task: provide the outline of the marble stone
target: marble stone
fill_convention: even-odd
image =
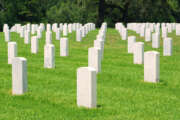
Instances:
[[[93,48],[89,48],[88,51],[88,67],[90,67],[95,68],[97,73],[101,72],[101,50],[99,48],[91,47]]]
[[[27,60],[25,58],[21,57],[15,57],[14,59],[13,57],[12,64],[12,94],[15,95],[21,95],[25,93],[26,91],[27,93]]]
[[[31,31],[27,30],[25,32],[24,42],[25,44],[29,44],[30,42],[30,32]]]
[[[126,28],[125,27],[122,31],[122,40],[127,40],[127,38],[128,34],[127,36],[128,33]]]
[[[63,36],[67,36],[68,34],[67,24],[64,24],[63,29]]]
[[[152,48],[159,48],[160,46],[160,38],[159,33],[153,33],[152,36]]]
[[[31,41],[31,53],[37,54],[38,52],[38,45],[39,47],[38,43],[39,45],[38,40],[37,36],[32,36]]]
[[[11,40],[10,37],[10,32],[8,28],[7,30],[5,30],[4,34],[5,32],[5,41],[8,42]]]
[[[95,104],[97,104],[96,99],[97,99],[96,84],[97,84],[96,77],[96,70],[94,68],[88,67],[80,67],[79,69],[78,67],[77,74],[77,104],[79,107],[94,108],[98,105]]]
[[[133,53],[133,48],[134,44],[136,41],[136,37],[134,36],[129,36],[128,39],[128,53]]]
[[[166,56],[172,56],[172,38],[164,38],[163,43],[163,55]]]
[[[59,27],[56,31],[56,40],[60,40],[60,30]]]
[[[69,51],[68,48],[69,50],[68,45],[68,38],[61,38],[60,43],[60,56],[68,56],[69,52]]]
[[[46,31],[46,44],[52,44],[52,32],[50,31]]]
[[[8,64],[12,64],[12,62],[13,58],[17,57],[17,46],[16,42],[8,42]]]
[[[151,29],[149,28],[147,28],[145,32],[145,41],[147,42],[151,41]]]
[[[104,53],[104,41],[100,39],[96,39],[98,40],[94,40],[94,47],[100,49],[101,57],[101,61],[103,59]]]
[[[160,61],[159,56],[160,56],[159,52],[153,51],[147,51],[146,53],[145,51],[144,58],[144,81],[146,82],[150,82],[155,83],[159,82],[159,72],[160,64],[159,66]]]
[[[80,42],[81,40],[82,42],[82,34],[81,29],[78,29],[76,32],[76,41]]]
[[[53,44],[46,44],[44,47],[44,68],[55,68],[55,48]]]
[[[134,49],[133,54],[134,60],[134,64],[143,64],[144,62],[144,43],[142,42],[138,42],[134,43]]]

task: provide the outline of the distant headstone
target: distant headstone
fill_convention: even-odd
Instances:
[[[167,36],[167,28],[166,27],[162,27],[162,38],[166,38]]]
[[[163,55],[166,56],[171,56],[172,54],[172,38],[164,38],[163,43]]]
[[[85,24],[84,29],[84,33],[86,37],[88,31],[87,30],[87,26]]]
[[[23,38],[24,38],[24,27],[21,27],[20,30],[20,37]]]
[[[101,52],[99,48],[96,48],[92,47],[94,48],[89,48],[88,51],[88,67],[90,67],[95,68],[97,73],[100,72],[101,72]]]
[[[82,40],[82,36],[81,29],[78,29],[76,32],[76,41],[80,42]]]
[[[10,41],[10,32],[8,28],[6,31],[5,29],[5,41],[8,42]]]
[[[17,46],[16,42],[8,42],[8,64],[12,64],[12,62],[13,58],[17,57]]]
[[[68,34],[67,24],[64,24],[63,29],[63,36],[67,36]]]
[[[72,33],[72,24],[68,24],[68,32],[71,33]]]
[[[147,28],[145,32],[145,41],[147,42],[151,41],[151,29],[149,28]]]
[[[100,39],[96,39],[98,40],[94,40],[94,47],[100,49],[101,59],[102,60],[103,59],[104,47],[104,41]]]
[[[30,31],[26,30],[25,33],[24,43],[27,44],[31,43],[30,42]]]
[[[143,24],[140,28],[140,36],[143,37],[145,36],[145,26]]]
[[[160,46],[160,42],[159,33],[153,33],[152,36],[152,48],[159,48]]]
[[[31,53],[35,53],[34,54],[38,53],[38,40],[37,36],[32,36],[31,41]]]
[[[129,36],[128,39],[128,53],[133,53],[133,48],[134,44],[136,41],[136,37],[134,36]]]
[[[68,56],[68,50],[69,52],[68,48],[69,50],[68,45],[68,38],[61,38],[60,43],[60,56]]]
[[[176,35],[179,36],[180,34],[180,24],[176,24],[176,28],[175,26],[176,30]]]
[[[35,25],[33,23],[31,26],[31,34],[35,34]]]
[[[60,40],[60,30],[59,27],[56,31],[56,40]]]
[[[128,34],[127,36],[128,33],[126,28],[123,28],[122,33],[122,40],[127,40],[127,38]]]
[[[85,37],[85,33],[84,29],[85,31],[84,27],[81,28],[82,32],[82,37]]]
[[[55,48],[53,44],[46,44],[44,47],[44,67],[47,68],[54,68],[55,66]]]
[[[41,29],[38,29],[37,32],[37,37],[39,40],[42,36],[42,34]]]
[[[144,62],[144,43],[142,42],[136,42],[134,45],[134,52],[133,50],[134,57],[133,55],[134,59],[134,64],[143,64]]]
[[[46,31],[46,44],[52,44],[52,32],[50,31]]]
[[[51,31],[51,24],[47,24],[46,27],[47,25],[46,30],[47,31]]]

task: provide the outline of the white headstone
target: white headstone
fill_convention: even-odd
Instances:
[[[6,31],[5,29],[5,41],[8,42],[10,41],[10,32],[8,28]]]
[[[83,39],[81,38],[82,36],[81,29],[78,29],[76,32],[76,41],[80,41],[79,42]]]
[[[94,108],[96,107],[96,95],[97,97],[96,88],[96,70],[94,68],[88,67],[82,67],[77,70],[77,105],[81,107]]]
[[[93,47],[94,48],[89,48],[88,51],[88,67],[92,67],[92,68],[96,69],[97,74],[99,72],[101,72],[101,52],[99,48],[95,48]]]
[[[68,38],[61,38],[60,43],[60,56],[68,56]]]
[[[134,52],[133,50],[134,56],[134,64],[143,64],[144,62],[144,43],[142,42],[136,42],[134,45]]]
[[[56,31],[56,40],[60,40],[60,30],[59,27]]]
[[[35,34],[35,25],[33,23],[31,26],[31,34]]]
[[[84,34],[86,37],[87,33],[87,26],[85,24],[84,29]]]
[[[30,42],[30,31],[26,30],[25,33],[24,43],[27,44],[31,43]]]
[[[51,24],[47,24],[46,32],[47,31],[51,31]]]
[[[84,27],[80,28],[82,29],[82,37],[85,37],[85,31]]]
[[[64,24],[63,29],[63,36],[67,36],[68,34],[67,24]]]
[[[152,48],[159,48],[160,46],[160,40],[159,33],[153,33],[152,36]]]
[[[37,32],[37,37],[39,40],[42,36],[42,34],[41,29],[38,29]]]
[[[72,33],[72,24],[68,24],[68,32],[71,33]]]
[[[44,67],[47,68],[54,68],[55,66],[55,48],[53,44],[46,44],[44,47]]]
[[[50,31],[46,31],[46,44],[52,44],[52,32]]]
[[[61,22],[59,25],[60,31],[63,31],[63,24]]]
[[[162,27],[162,38],[166,38],[167,36],[167,28],[166,27]]]
[[[24,27],[21,27],[20,32],[20,37],[23,38],[24,36]]]
[[[140,28],[140,36],[143,37],[144,37],[145,33],[145,26],[143,24]]]
[[[145,32],[145,41],[147,42],[151,41],[151,29],[149,28],[147,28]]]
[[[105,41],[105,35],[103,33],[99,33],[96,37],[96,39],[98,39],[104,41]]]
[[[149,52],[145,52],[144,57],[144,81],[147,82],[152,82],[154,83],[159,82],[159,61],[160,63],[159,56],[160,56],[159,52],[153,51],[147,51]]]
[[[31,53],[35,53],[34,54],[38,53],[38,40],[37,36],[32,36],[31,41]]]
[[[12,94],[15,95],[21,95],[27,91],[27,60],[25,58],[21,57],[15,57],[12,62]]]
[[[168,33],[171,33],[172,31],[172,24],[170,23],[167,25]]]
[[[133,48],[134,44],[136,41],[136,37],[134,36],[129,36],[128,39],[128,53],[133,53]]]
[[[164,38],[163,43],[163,55],[166,56],[171,56],[172,54],[172,38]]]
[[[8,42],[8,64],[12,64],[13,57],[14,59],[17,55],[17,46],[16,42]]]
[[[176,24],[176,35],[179,36],[180,34],[180,24]]]
[[[94,47],[100,49],[101,57],[101,61],[103,59],[104,47],[104,41],[100,39],[96,39],[98,40],[94,40]]]
[[[127,36],[128,32],[127,34],[127,29],[125,28],[123,28],[122,33],[122,40],[127,40]]]

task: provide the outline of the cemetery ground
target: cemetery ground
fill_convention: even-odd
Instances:
[[[98,34],[98,30],[89,32],[82,42],[76,42],[75,37],[75,32],[68,35],[69,43],[69,57],[60,57],[59,52],[59,41],[55,39],[55,33],[53,33],[53,43],[55,46],[55,69],[44,69],[44,55],[45,33],[43,31],[43,37],[39,41],[39,50],[38,54],[31,54],[29,45],[24,44],[24,40],[16,33],[11,33],[11,40],[17,42],[18,56],[27,58],[28,90],[28,92],[21,96],[13,96],[11,92],[12,85],[11,66],[7,64],[7,44],[4,39],[4,34],[0,32],[0,120],[179,120],[180,118],[180,41],[180,37],[176,36],[174,32],[168,35],[173,39],[173,56],[163,56],[162,39],[161,40],[161,47],[158,49],[152,49],[151,42],[145,42],[143,38],[139,37],[135,32],[129,31],[127,36],[136,35],[136,41],[142,41],[145,43],[145,51],[152,50],[160,51],[160,82],[156,84],[144,82],[143,65],[137,65],[133,64],[133,55],[127,53],[127,40],[125,41],[121,40],[119,33],[114,29],[108,29],[107,32],[104,53],[104,57],[102,63],[102,71],[97,76],[97,101],[98,107],[93,109],[89,109],[81,107],[77,107],[76,100],[76,78],[77,68],[85,66],[88,66],[88,48],[92,47],[97,34]]]

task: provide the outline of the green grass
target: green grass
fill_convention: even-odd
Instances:
[[[133,55],[127,53],[127,41],[122,41],[118,32],[114,29],[108,29],[107,34],[104,53],[104,58],[102,62],[102,72],[97,75],[97,99],[98,107],[94,109],[79,108],[76,104],[76,71],[78,67],[83,67],[88,65],[88,48],[93,46],[93,39],[94,41],[99,30],[91,31],[80,43],[75,41],[75,34],[74,32],[68,36],[69,40],[70,53],[70,57],[59,57],[59,41],[55,40],[55,35],[53,32],[53,42],[55,46],[56,57],[55,59],[56,69],[47,69],[43,68],[43,64],[45,33],[43,33],[43,38],[39,40],[39,50],[38,54],[34,55],[30,53],[30,45],[25,45],[23,40],[15,33],[11,33],[12,40],[17,42],[18,48],[18,56],[27,58],[28,84],[28,92],[22,96],[12,96],[11,91],[12,87],[11,86],[12,79],[11,78],[11,65],[7,65],[7,44],[4,40],[4,35],[0,32],[0,120],[180,120],[180,37],[176,36],[174,32],[168,35],[173,38],[173,56],[168,57],[162,56],[162,39],[161,41],[161,49],[152,49],[151,42],[145,43],[145,51],[152,50],[160,51],[160,83],[156,84],[148,83],[143,82],[143,65],[137,65],[133,64]],[[144,41],[144,38],[139,37],[135,32],[129,31],[128,35],[137,35],[137,41]]]

